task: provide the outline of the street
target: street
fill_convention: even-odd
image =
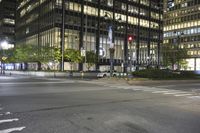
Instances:
[[[199,92],[194,90],[200,89],[200,83],[182,84],[166,84],[154,86],[129,85],[125,82],[117,81],[109,82],[105,80],[96,80],[60,79],[53,79],[16,76],[0,76],[0,133],[8,133],[12,132],[21,133],[200,133],[200,99]]]

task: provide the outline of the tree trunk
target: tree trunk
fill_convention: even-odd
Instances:
[[[41,62],[39,61],[37,62],[38,66],[37,70],[40,71],[41,69]]]
[[[24,62],[24,70],[28,70],[28,63],[26,62]]]

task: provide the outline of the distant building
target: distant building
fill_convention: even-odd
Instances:
[[[126,71],[129,66],[140,68],[145,68],[149,65],[156,67],[160,64],[160,46],[162,42],[163,31],[162,14],[163,4],[162,0],[18,0],[16,26],[16,31],[17,45],[28,44],[36,45],[40,47],[46,46],[61,47],[62,41],[63,40],[64,48],[71,48],[79,50],[84,48],[88,51],[94,51],[98,56],[98,61],[96,65],[93,69],[97,69],[104,70],[109,69],[110,61],[110,53],[109,48],[113,45],[115,50],[114,57],[114,69],[117,70]],[[77,64],[73,70],[79,70],[86,69],[85,64],[81,65]],[[65,60],[65,70],[70,69],[69,64]],[[62,34],[62,27],[63,23],[65,29],[63,37]],[[133,37],[133,40],[128,40],[129,35]],[[62,20],[62,14],[65,13],[63,21]],[[112,31],[107,29],[112,28]]]
[[[9,44],[15,44],[15,18],[16,4],[16,0],[0,0],[0,42],[5,41]]]
[[[182,48],[186,48],[189,56],[191,57],[184,60],[188,61],[187,62],[187,70],[200,70],[200,0],[165,0],[164,19],[164,44],[172,44],[176,45],[176,44],[180,45],[177,47]],[[183,66],[182,69],[184,69]]]

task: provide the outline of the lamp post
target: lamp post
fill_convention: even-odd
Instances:
[[[115,16],[114,18],[114,14],[113,12],[113,17],[109,12],[105,12],[104,18],[107,19],[112,18],[111,23],[109,25],[108,32],[109,44],[110,44],[109,48],[110,54],[110,75],[112,78],[113,74],[114,62],[114,54],[115,50],[114,45],[114,29],[115,27],[114,22]],[[120,15],[119,18],[116,20],[120,21],[122,20]]]
[[[115,49],[114,48],[114,40],[113,36],[114,36],[113,30],[114,28],[113,21],[112,15],[107,12],[105,12],[105,14],[104,18],[107,19],[110,17],[111,18],[112,18],[112,19],[111,23],[109,24],[108,35],[110,46],[109,45],[110,57],[110,75],[112,78],[113,74],[113,65],[114,67],[113,63],[114,59],[113,61]]]
[[[1,74],[5,74],[4,64],[4,60],[7,58],[3,55],[5,54],[4,51],[5,49],[9,49],[9,46],[7,41],[4,41],[0,43],[0,48],[2,51],[1,64]]]

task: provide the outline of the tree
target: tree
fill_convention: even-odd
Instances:
[[[11,57],[9,58],[9,62],[20,62],[18,63],[37,62],[38,64],[38,70],[42,69],[41,68],[41,64],[47,64],[51,61],[58,62],[61,58],[61,56],[60,49],[56,47],[52,47],[48,46],[39,47],[36,45],[20,45],[16,47],[15,48],[12,53],[13,53]]]
[[[71,49],[65,49],[64,54],[64,58],[68,61],[70,62],[71,69],[72,71],[72,67],[73,63],[78,63],[82,62],[83,58],[81,55],[80,51],[79,50]]]
[[[179,48],[179,46],[170,44],[165,44],[163,47],[163,62],[165,66],[169,66],[171,65],[171,66],[174,71],[174,65],[177,64],[178,64],[178,70],[181,64],[185,64],[184,59],[188,57],[187,50],[184,48]]]
[[[87,51],[86,54],[86,63],[88,63],[87,66],[88,72],[89,70],[97,61],[97,57],[95,52],[93,51]]]

